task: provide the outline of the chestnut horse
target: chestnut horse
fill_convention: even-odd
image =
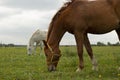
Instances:
[[[44,48],[44,52],[45,52],[48,69],[50,71],[55,71],[60,57],[61,56],[59,48],[59,44],[65,32],[67,32],[67,31],[75,36],[75,39],[77,44],[77,48],[79,59],[79,66],[77,70],[78,71],[82,70],[84,68],[83,57],[83,45],[84,45],[92,62],[94,71],[95,70],[97,70],[97,62],[93,54],[93,53],[88,37],[88,33],[97,34],[102,34],[107,33],[113,30],[115,30],[116,31],[119,38],[120,40],[120,4],[120,0],[72,0],[72,1],[65,3],[63,7],[57,12],[53,18],[49,27],[48,35],[47,37],[47,41],[43,41],[45,46]]]

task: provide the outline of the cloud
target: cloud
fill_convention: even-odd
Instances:
[[[47,29],[49,26],[50,21],[52,17],[51,15],[54,15],[56,11],[57,10],[52,10],[48,12],[46,11],[41,11],[43,12],[36,10],[25,10],[24,12],[24,10],[19,13],[20,14],[15,14],[0,20],[0,25],[1,27],[0,32],[0,36],[15,36],[13,37],[17,38],[17,36],[22,37],[20,38],[24,37],[28,38],[28,36],[30,37],[33,32],[37,29]]]
[[[58,9],[57,9],[59,5],[63,2],[60,1],[52,0],[53,1],[49,0],[42,0],[44,1],[38,0],[0,0],[0,41],[9,43],[14,42],[12,43],[19,44],[21,42],[22,44],[26,44],[28,40],[32,34],[36,29],[47,29],[49,26],[49,22],[50,24],[51,19]]]
[[[41,12],[36,10],[29,10],[31,11],[27,10],[29,11],[22,11],[18,14],[15,14],[7,17],[1,20],[0,21],[0,26],[7,27],[5,28],[10,29],[20,26],[20,27],[25,26],[27,27],[32,26],[35,24],[39,24],[39,22],[42,26],[42,24],[46,24],[46,22],[50,20],[52,17],[51,15],[54,15],[56,11],[57,10],[52,10],[48,12],[46,11]]]
[[[34,9],[45,10],[49,10],[58,8],[61,4],[61,2],[64,0],[2,0],[1,3],[1,5],[5,5],[5,6],[17,8],[28,9]]]
[[[102,42],[106,44],[108,43],[106,42],[109,42],[114,43],[119,42],[118,36],[117,35],[115,31],[112,31],[112,32],[104,34],[98,35],[89,34],[89,39],[91,43],[92,44],[96,44],[98,42]]]
[[[27,43],[33,32],[34,32],[38,29],[48,29],[49,25],[49,24],[51,21],[51,19],[59,8],[61,7],[66,0],[0,0],[0,41],[4,43],[8,43],[23,44],[27,44]],[[117,36],[114,31],[108,34],[99,36],[89,34],[90,42],[93,43],[91,44],[96,43],[99,41],[105,42],[106,43],[108,41],[113,42],[117,42],[118,40]],[[61,42],[61,44],[68,44],[73,45],[71,44],[76,44],[75,40],[73,35],[66,33],[63,38]]]
[[[97,44],[97,42],[102,42],[106,44],[109,42],[112,43],[120,42],[119,41],[118,37],[115,31],[112,31],[112,32],[105,34],[98,35],[92,34],[88,34],[88,37],[91,44]],[[60,43],[60,44],[65,45],[76,45],[76,41],[74,37],[74,35],[67,33],[63,36],[63,38]]]
[[[66,32],[62,39],[60,43],[62,45],[76,45],[76,41],[75,40],[74,35],[70,34],[67,32]]]
[[[4,19],[2,18],[6,17],[19,13],[21,11],[19,9],[15,9],[2,6],[0,6],[0,19]]]
[[[51,22],[52,15],[54,15],[56,11],[57,10],[52,10],[48,12],[46,11],[41,11],[43,12],[36,10],[26,10],[24,11],[24,10],[22,11],[18,14],[16,14],[6,17],[5,18],[0,20],[0,28],[1,26],[0,33],[0,41],[8,43],[23,44],[27,44],[29,39],[35,30],[40,29],[47,29],[49,26],[50,20]]]

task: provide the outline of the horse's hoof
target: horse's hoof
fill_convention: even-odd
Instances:
[[[79,68],[75,71],[77,72],[81,72],[81,69]]]

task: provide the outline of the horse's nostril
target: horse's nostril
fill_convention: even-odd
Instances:
[[[50,65],[48,68],[48,71],[52,72],[50,71],[56,71],[56,69],[54,65]]]

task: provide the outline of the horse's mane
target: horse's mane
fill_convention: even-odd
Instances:
[[[50,36],[51,31],[52,32],[54,21],[59,18],[60,14],[71,4],[76,0],[71,0],[65,3],[64,4],[57,12],[52,19],[51,23],[50,23],[48,31],[47,40],[47,42]]]

